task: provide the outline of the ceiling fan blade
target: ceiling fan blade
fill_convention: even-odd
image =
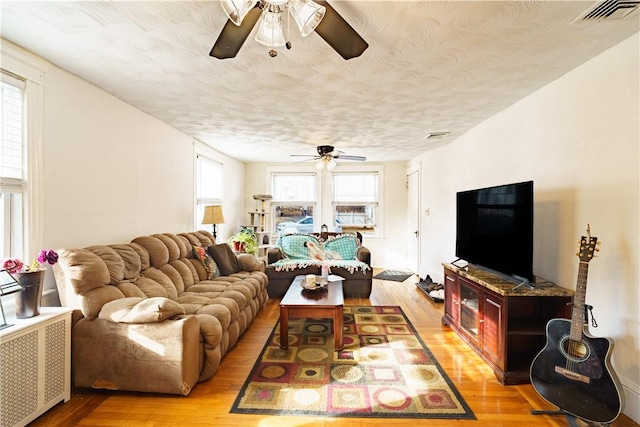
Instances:
[[[321,156],[313,155],[306,155],[290,154],[291,157],[308,157],[314,159],[319,159],[320,157]]]
[[[315,2],[325,7],[326,11],[323,18],[315,29],[316,33],[323,39],[346,60],[359,56],[368,48],[368,44],[333,7],[323,0],[315,0]]]
[[[262,10],[256,6],[248,12],[240,26],[236,26],[231,20],[227,21],[213,47],[209,55],[219,59],[226,59],[235,57],[260,17]]]
[[[366,161],[366,157],[362,156],[342,155],[336,155],[332,157],[338,159],[348,160],[361,161]]]

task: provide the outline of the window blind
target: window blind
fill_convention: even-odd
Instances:
[[[0,153],[0,178],[2,178],[3,187],[8,186],[9,181],[3,178],[9,178],[21,180],[24,178],[23,172],[23,94],[24,82],[13,77],[7,74],[3,71],[1,75],[0,87],[2,103],[0,114],[0,130],[1,134]]]

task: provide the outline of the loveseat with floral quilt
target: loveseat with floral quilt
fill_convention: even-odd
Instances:
[[[166,233],[138,237],[125,244],[97,245],[79,249],[61,249],[54,273],[62,305],[76,309],[72,329],[72,371],[74,386],[83,387],[188,395],[197,382],[210,379],[218,368],[225,353],[233,347],[267,300],[267,279],[263,264],[250,254],[235,255],[227,244],[216,244],[214,237],[206,231],[176,234]]]
[[[268,250],[268,262],[265,271],[269,279],[268,292],[270,297],[282,297],[286,292],[296,276],[310,274],[321,275],[322,265],[328,265],[331,274],[343,277],[343,291],[345,297],[360,298],[369,298],[371,293],[373,272],[371,266],[371,255],[369,250],[362,245],[362,236],[358,233],[323,233],[295,234],[279,235],[275,247]]]

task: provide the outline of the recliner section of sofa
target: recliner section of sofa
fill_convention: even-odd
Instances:
[[[138,237],[128,244],[98,245],[80,249],[59,249],[59,261],[53,268],[62,305],[78,309],[72,328],[72,368],[74,385],[84,387],[188,395],[197,382],[210,379],[218,368],[222,358],[249,326],[268,298],[267,290],[268,278],[264,271],[264,264],[251,255],[243,254],[236,257],[226,244],[216,245],[213,236],[205,231],[176,234],[167,233]],[[216,276],[194,253],[194,248],[205,248],[216,255],[225,254],[229,275]]]

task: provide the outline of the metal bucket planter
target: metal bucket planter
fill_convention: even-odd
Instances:
[[[38,271],[18,273],[14,275],[16,279],[23,288],[20,292],[16,293],[16,317],[20,319],[30,318],[40,314],[40,310],[43,291],[43,287],[45,270],[36,270]]]

